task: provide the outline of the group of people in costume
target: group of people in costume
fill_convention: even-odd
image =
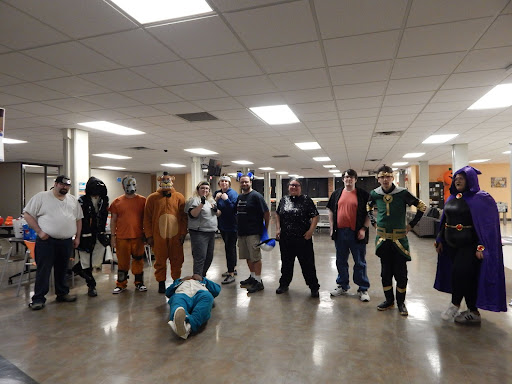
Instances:
[[[82,212],[74,214],[79,258],[72,270],[86,280],[89,297],[97,296],[93,268],[100,265],[109,242],[106,233],[107,214],[111,213],[111,246],[117,250],[118,272],[114,295],[126,290],[130,267],[136,291],[146,292],[143,275],[145,243],[152,247],[155,255],[155,274],[159,293],[165,293],[170,307],[170,326],[176,334],[184,339],[201,328],[210,317],[213,301],[220,291],[220,285],[205,278],[213,259],[215,233],[219,230],[224,241],[227,267],[222,284],[232,284],[235,280],[238,242],[239,258],[246,260],[251,275],[239,285],[252,293],[264,290],[262,278],[261,235],[270,225],[270,212],[262,196],[252,189],[252,179],[245,174],[240,178],[241,194],[237,194],[231,187],[231,178],[222,175],[218,183],[220,189],[212,193],[209,182],[200,182],[189,200],[173,188],[174,177],[165,172],[158,179],[160,188],[146,198],[136,193],[136,179],[128,175],[122,179],[124,194],[114,200],[109,208],[106,186],[101,180],[91,176],[86,185],[86,193],[78,201]],[[331,237],[336,247],[337,287],[329,293],[333,296],[348,295],[350,290],[348,264],[350,252],[354,260],[353,282],[359,287],[357,293],[362,302],[370,302],[366,255],[370,224],[376,229],[375,249],[381,263],[381,281],[385,300],[376,306],[379,311],[389,310],[397,304],[400,315],[407,316],[408,312],[405,302],[408,280],[407,263],[411,258],[407,234],[419,221],[428,207],[406,189],[395,186],[392,168],[384,166],[378,170],[377,179],[380,186],[369,193],[356,186],[357,174],[352,168],[343,173],[344,186],[333,192],[327,205]],[[480,190],[477,175],[481,173],[473,167],[467,166],[455,172],[435,243],[438,259],[434,288],[452,294],[451,303],[440,317],[463,324],[477,324],[482,321],[478,308],[498,312],[507,310],[499,218],[495,201],[488,193]],[[276,238],[279,242],[282,263],[280,279],[276,294],[286,293],[292,280],[295,258],[299,260],[303,276],[313,298],[319,298],[319,284],[316,272],[312,237],[320,215],[312,199],[303,193],[301,180],[293,178],[288,182],[288,194],[281,199],[276,210]],[[42,195],[24,208],[29,224],[44,237],[39,239],[39,251],[43,245],[45,233],[38,224]],[[193,275],[181,278],[184,259],[183,245],[186,233],[190,234],[193,263]],[[31,309],[42,309],[47,288],[42,282],[47,275],[38,279]],[[69,179],[63,177],[55,182],[58,190],[52,193],[61,200],[70,184]],[[60,301],[76,301],[59,283]],[[416,214],[408,224],[405,219],[407,206],[416,206]],[[167,259],[169,260],[173,284],[166,288]],[[460,307],[464,298],[468,309],[461,312]]]

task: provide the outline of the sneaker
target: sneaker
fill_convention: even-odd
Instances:
[[[230,275],[228,275],[222,282],[222,284],[229,284],[235,282],[235,277]]]
[[[135,289],[140,292],[143,292],[147,291],[147,288],[143,283],[139,283],[135,285]]]
[[[406,307],[405,303],[397,303],[398,309],[401,316],[408,316],[408,311]]]
[[[252,286],[256,281],[256,279],[251,276],[249,278],[240,282],[240,287],[243,288],[248,288]]]
[[[286,286],[279,286],[276,290],[276,294],[282,294],[288,291],[290,289]]]
[[[385,311],[389,309],[394,308],[394,301],[391,302],[385,301],[381,303],[376,308],[380,311]]]
[[[317,289],[311,289],[311,297],[314,298],[319,298],[319,290]]]
[[[90,287],[89,286],[87,295],[90,297],[95,297],[99,294],[97,294],[97,289],[96,291],[95,287]]]
[[[161,281],[157,283],[159,283],[158,293],[165,293],[166,290],[165,281]]]
[[[190,333],[191,329],[190,323],[186,323],[186,312],[184,308],[183,307],[179,307],[175,310],[174,314],[174,318],[175,332],[180,338],[187,339]]]
[[[33,310],[40,310],[44,308],[45,306],[45,304],[43,303],[32,302],[29,304],[29,308]]]
[[[458,313],[459,309],[460,308],[454,305],[455,304],[450,303],[449,307],[441,314],[441,318],[446,321],[450,321],[453,320]]]
[[[511,302],[510,301],[509,306],[512,306],[512,299]]]
[[[227,271],[223,273],[222,276],[222,277],[226,277],[230,275],[230,273],[231,272]],[[234,276],[237,276],[237,271],[235,268],[234,272]]]
[[[117,287],[115,288],[114,289],[112,293],[114,294],[118,294],[126,290],[126,288]]]
[[[248,293],[254,293],[260,291],[262,291],[264,288],[263,281],[259,282],[255,280],[255,283],[251,286],[247,288]]]
[[[76,295],[71,295],[67,294],[65,295],[57,296],[56,301],[59,302],[75,302],[77,299]]]
[[[474,312],[469,310],[465,310],[467,311],[462,312],[454,318],[455,322],[461,324],[480,324],[481,322],[481,317],[479,312],[477,311]]]
[[[358,291],[358,295],[359,295],[361,301],[364,302],[368,302],[370,301],[370,297],[367,291]]]
[[[344,289],[340,286],[338,286],[338,287],[331,291],[330,290],[330,295],[333,296],[337,296],[348,295],[348,290]]]

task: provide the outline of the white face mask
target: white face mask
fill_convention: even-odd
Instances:
[[[136,179],[134,178],[129,178],[124,180],[123,181],[123,187],[125,191],[126,194],[135,194],[136,190]]]

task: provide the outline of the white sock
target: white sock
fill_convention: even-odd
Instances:
[[[250,272],[250,276],[253,278],[255,278],[255,272]]]
[[[260,274],[259,276],[255,276],[255,278],[258,282],[262,282],[262,279]]]

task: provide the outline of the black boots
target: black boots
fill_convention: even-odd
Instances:
[[[159,285],[158,292],[159,293],[165,293],[166,289],[165,285],[165,281],[161,281],[157,283],[159,284]]]
[[[396,287],[396,294],[397,304],[400,315],[404,316],[408,316],[408,312],[404,302],[405,302],[406,290],[406,288],[401,289],[403,288]]]
[[[393,291],[391,286],[389,289],[384,291],[385,296],[386,300],[378,305],[377,308],[380,311],[384,311],[389,309],[394,308],[394,296]]]

